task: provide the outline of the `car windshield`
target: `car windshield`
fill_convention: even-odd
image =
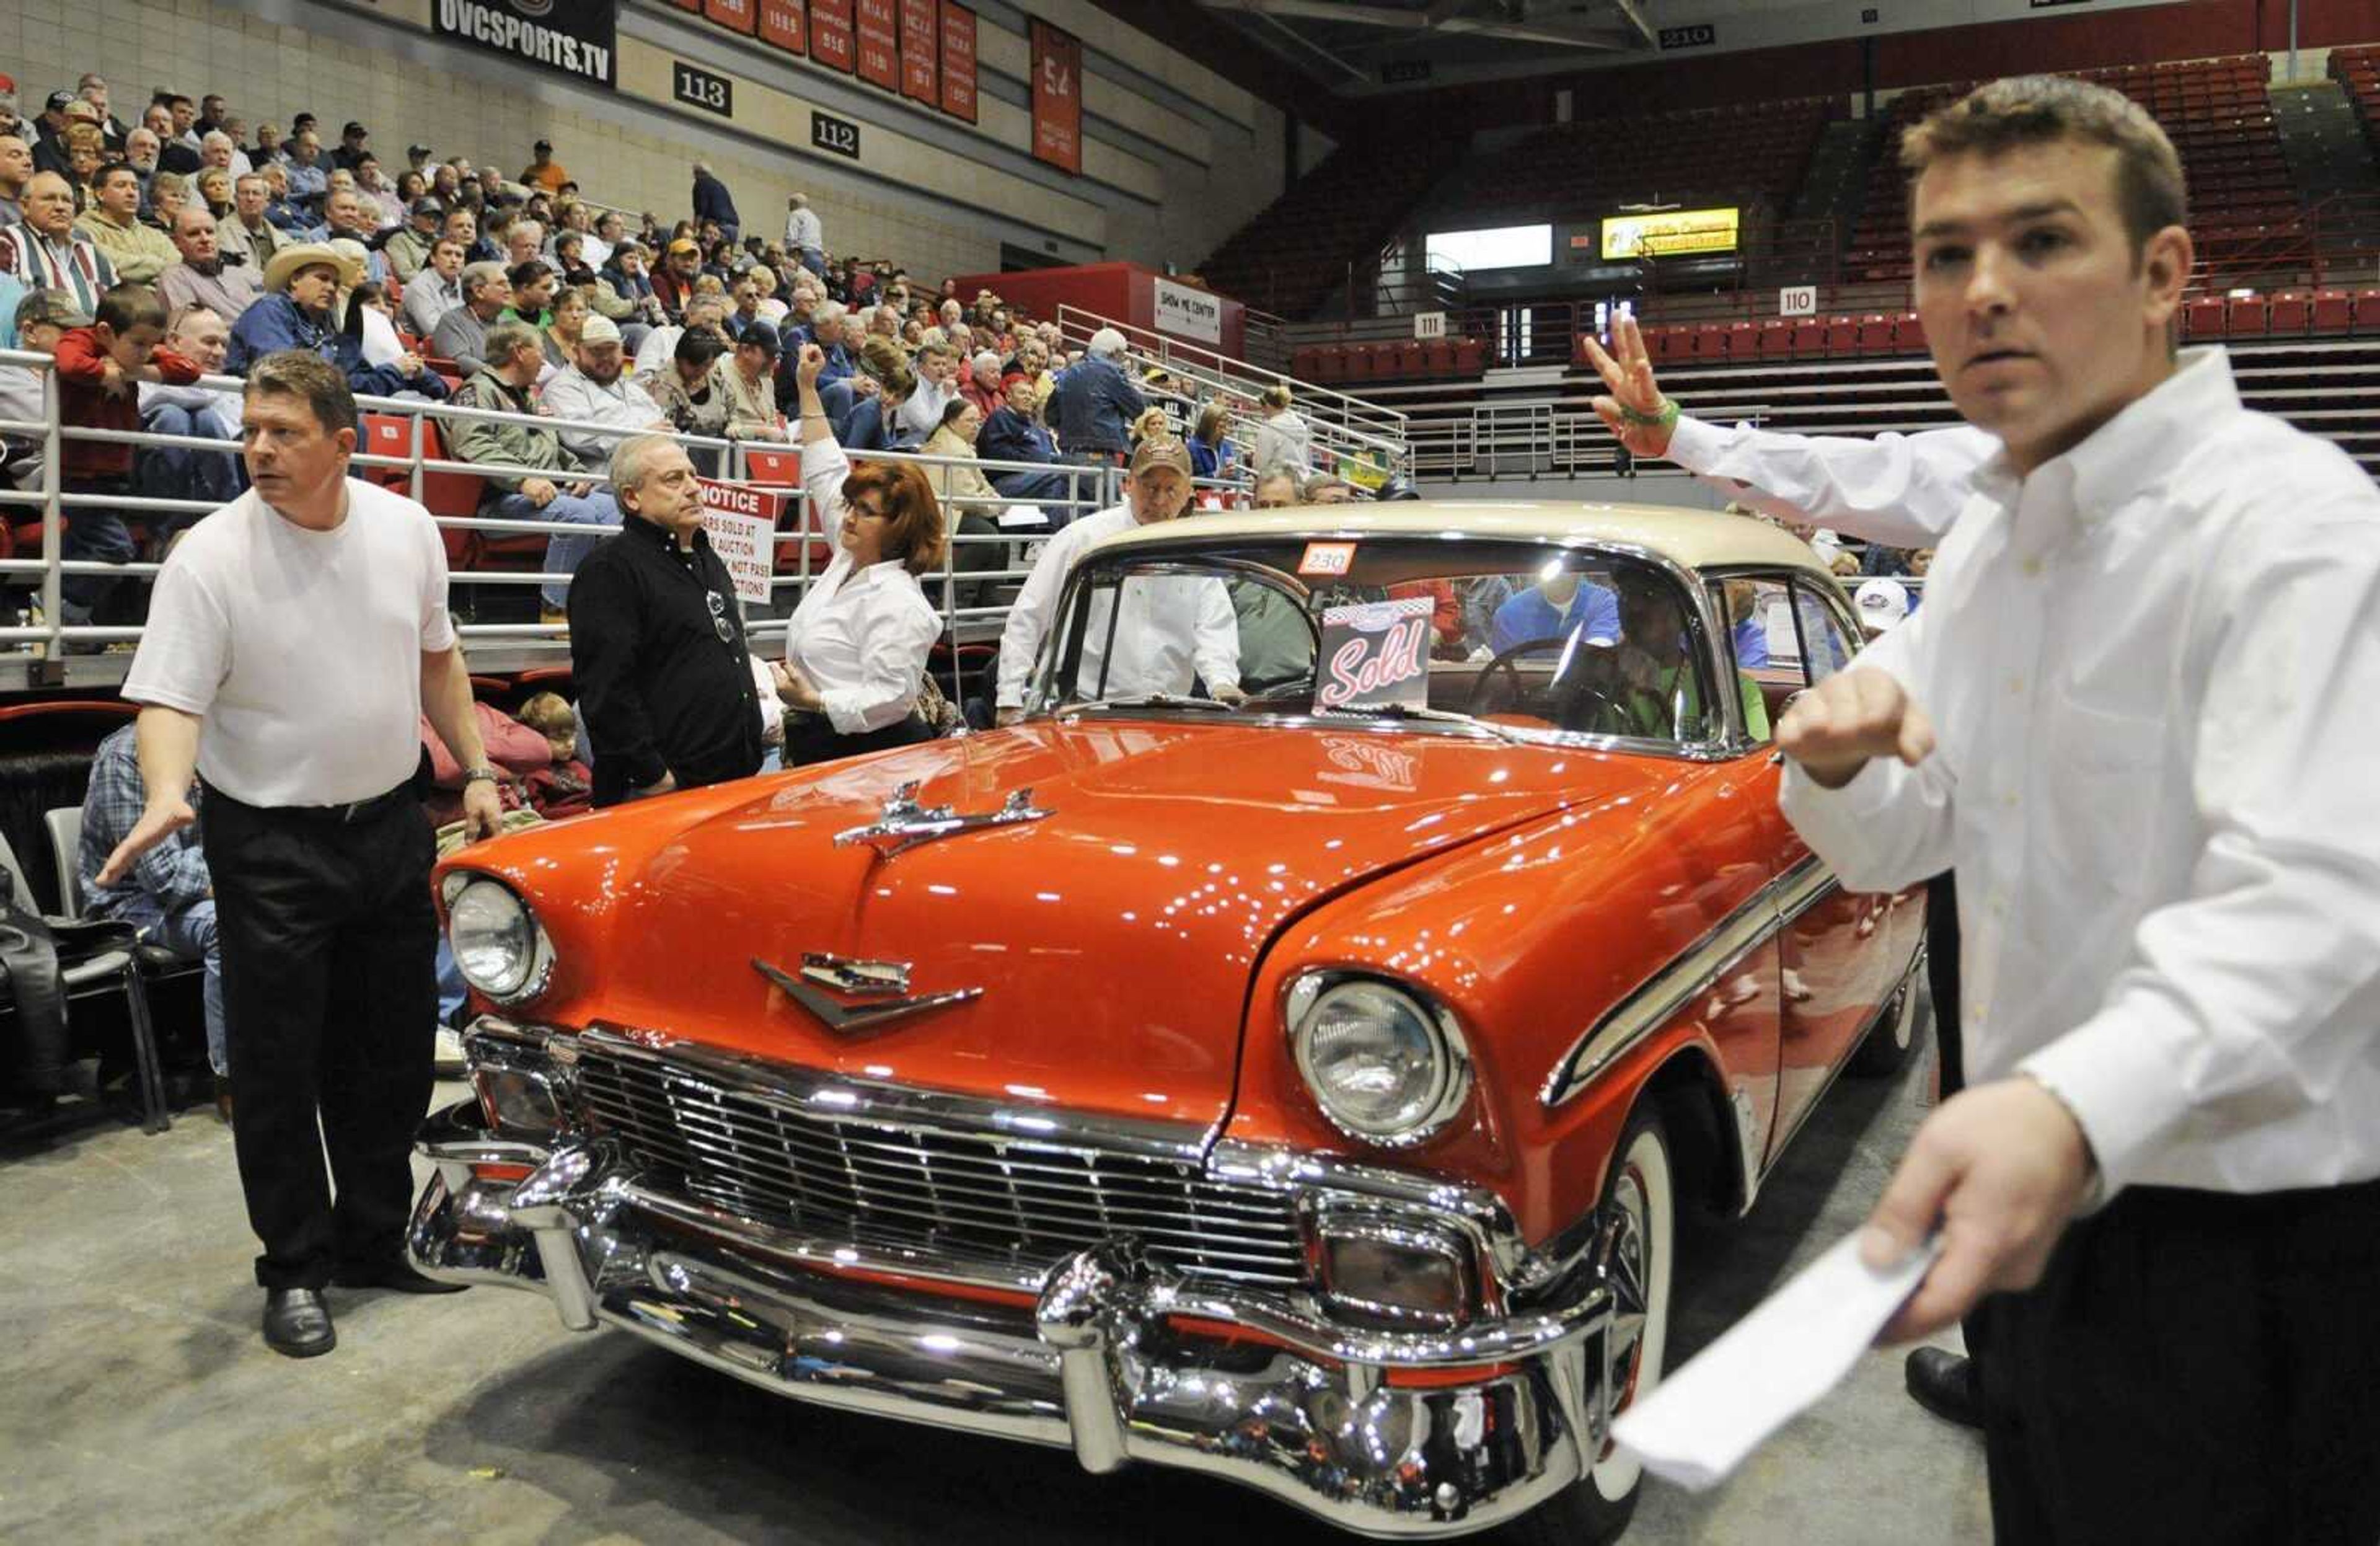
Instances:
[[[1357,538],[1269,538],[1196,546],[1136,547],[1087,560],[1072,578],[1054,635],[1037,675],[1035,706],[1091,712],[1268,715],[1402,721],[1421,728],[1461,725],[1522,739],[1584,734],[1671,745],[1705,743],[1726,733],[1726,714],[1714,705],[1700,621],[1672,573],[1651,562],[1614,553],[1505,541],[1395,536]],[[1737,684],[1756,703],[1757,687]]]

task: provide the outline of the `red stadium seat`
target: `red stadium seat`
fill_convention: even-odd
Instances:
[[[1427,353],[1424,345],[1418,340],[1408,340],[1397,347],[1397,374],[1403,379],[1419,379],[1427,373]]]
[[[2358,292],[2354,298],[2352,316],[2352,331],[2359,335],[2380,335],[2380,289],[2366,289]]]
[[[1924,356],[1929,352],[1928,343],[1922,321],[1916,313],[1911,311],[1897,318],[1893,324],[1893,352],[1900,355]]]
[[[1748,361],[1757,358],[1759,325],[1752,321],[1742,321],[1729,326],[1729,358],[1737,361]]]
[[[1861,319],[1858,327],[1858,353],[1864,357],[1883,357],[1893,353],[1894,319],[1884,314],[1870,314]]]
[[[2316,291],[2313,300],[2313,332],[2318,335],[2345,334],[2350,330],[2352,323],[2352,298],[2350,292],[2333,289]]]
[[[2269,316],[2269,333],[2276,337],[2301,337],[2311,330],[2312,297],[2305,291],[2284,291],[2273,297]]]
[[[1456,371],[1456,341],[1449,338],[1440,337],[1427,341],[1425,350],[1426,371],[1432,377],[1447,377]]]
[[[1374,355],[1372,347],[1366,344],[1353,343],[1342,347],[1342,360],[1344,378],[1352,382],[1368,381],[1374,378]]]
[[[1723,324],[1702,323],[1693,329],[1691,357],[1697,361],[1720,361],[1727,357],[1729,329]]]
[[[1858,351],[1859,324],[1856,319],[1846,317],[1833,317],[1826,322],[1826,354],[1828,358],[1842,359],[1853,357]]]
[[[1783,318],[1765,319],[1758,326],[1756,355],[1763,361],[1781,360],[1788,358],[1791,351],[1794,325],[1791,320]]]
[[[1299,380],[1313,381],[1318,380],[1319,350],[1311,345],[1295,348],[1293,354],[1293,375]]]
[[[1455,371],[1465,378],[1483,374],[1486,361],[1486,345],[1484,340],[1474,337],[1464,337],[1456,344]]]
[[[483,480],[468,475],[427,470],[422,482],[422,501],[433,516],[466,517],[476,515]],[[364,451],[374,456],[411,458],[413,420],[394,414],[363,414]],[[441,535],[450,569],[472,568],[484,547],[483,534],[468,529],[441,528]],[[358,475],[365,481],[410,496],[413,483],[408,468],[368,466],[357,469]],[[436,422],[422,420],[424,459],[440,459],[447,456]]]
[[[2263,296],[2234,297],[2228,300],[2226,318],[2226,331],[2230,337],[2259,337],[2266,335],[2269,328],[2269,312],[2267,299]]]
[[[1795,322],[1792,328],[1791,353],[1795,359],[1822,359],[1826,353],[1827,325],[1815,318],[1803,318]]]
[[[771,488],[795,488],[800,486],[800,452],[795,449],[771,449],[748,444],[745,446],[747,481],[755,486]]]
[[[1648,358],[1657,364],[1685,357],[1688,336],[1680,328],[1665,325],[1643,327],[1642,335]]]
[[[2202,297],[2188,301],[2184,314],[2184,336],[2191,339],[2219,338],[2226,336],[2225,302],[2219,298]]]

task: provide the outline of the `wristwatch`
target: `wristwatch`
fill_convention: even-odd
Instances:
[[[467,770],[465,777],[466,784],[482,781],[496,783],[502,783],[502,774],[494,767],[482,765]]]

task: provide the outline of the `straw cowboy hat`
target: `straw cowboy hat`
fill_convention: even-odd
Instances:
[[[268,261],[262,277],[264,289],[270,293],[280,293],[285,290],[292,277],[303,268],[319,265],[331,267],[338,273],[341,287],[349,288],[361,281],[363,263],[342,254],[326,243],[304,243],[282,249]]]

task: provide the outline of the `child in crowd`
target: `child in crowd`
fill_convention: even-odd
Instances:
[[[525,725],[546,737],[552,752],[552,766],[531,772],[525,781],[530,805],[549,818],[577,814],[591,808],[591,769],[579,758],[577,720],[572,705],[554,691],[541,691],[526,700],[516,717]]]

